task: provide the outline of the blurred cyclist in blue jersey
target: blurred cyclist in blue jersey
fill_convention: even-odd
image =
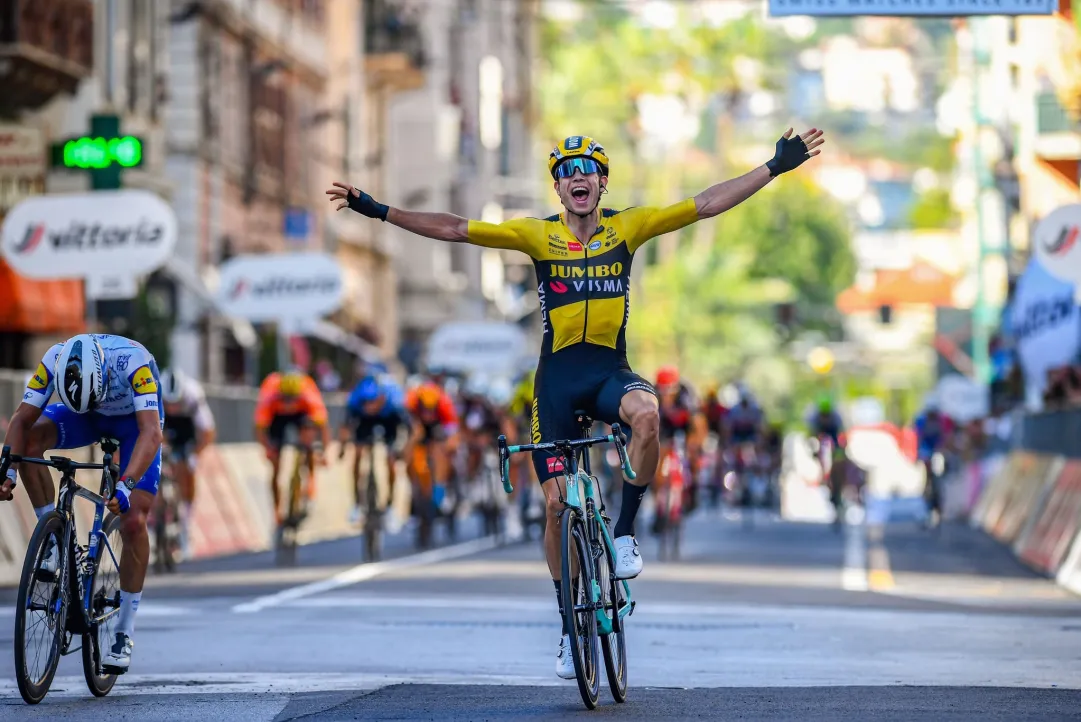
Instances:
[[[377,430],[380,430],[387,449],[387,477],[392,499],[396,478],[395,466],[410,436],[410,425],[404,404],[404,391],[395,379],[379,364],[360,360],[357,367],[359,380],[350,395],[347,404],[347,417],[340,430],[341,451],[340,458],[344,458],[350,440],[349,436],[352,431],[356,453],[354,459],[355,505],[351,518],[354,523],[360,523],[365,505],[366,484],[361,480],[361,458],[366,453],[370,456]]]

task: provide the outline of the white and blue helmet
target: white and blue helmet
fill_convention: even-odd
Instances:
[[[61,349],[55,362],[54,375],[57,394],[64,405],[73,412],[82,414],[92,410],[103,398],[106,392],[104,373],[104,351],[92,334],[79,334],[68,340]]]

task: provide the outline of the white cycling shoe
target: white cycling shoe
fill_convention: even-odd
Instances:
[[[116,633],[114,643],[106,654],[102,657],[102,665],[120,672],[127,671],[129,667],[133,650],[133,642],[130,636],[124,633]]]
[[[54,537],[50,536],[47,541],[48,546],[46,551],[42,557],[39,567],[40,571],[46,574],[54,574],[57,572],[59,560],[59,551]]]
[[[559,678],[567,680],[575,679],[575,672],[569,635],[562,635],[556,661],[556,673]]]
[[[632,579],[639,575],[643,568],[643,560],[640,553],[637,541],[633,535],[626,535],[615,539],[615,575],[617,579]]]

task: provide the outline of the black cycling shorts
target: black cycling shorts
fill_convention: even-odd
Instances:
[[[581,431],[573,412],[580,409],[585,411],[595,420],[609,424],[620,423],[629,436],[630,426],[618,415],[622,398],[631,391],[640,390],[656,395],[654,387],[632,371],[624,354],[614,349],[587,344],[579,344],[551,355],[541,357],[536,373],[530,432],[532,444],[580,438]],[[532,456],[538,479],[542,482],[560,475],[562,471],[559,454],[550,452],[534,452]]]
[[[193,416],[172,416],[166,415],[163,426],[163,435],[175,452],[180,456],[184,456],[190,447],[194,447],[196,440],[196,428]]]
[[[298,431],[302,429],[308,428],[312,425],[312,421],[309,415],[301,413],[301,414],[278,415],[274,416],[267,430],[268,441],[273,448],[280,449],[284,443],[286,432],[289,427],[295,427]]]
[[[395,447],[401,429],[406,422],[402,415],[396,413],[390,415],[377,417],[371,416],[362,416],[356,419],[354,438],[357,444],[370,445],[374,443],[376,428],[382,429],[384,443],[389,447]]]

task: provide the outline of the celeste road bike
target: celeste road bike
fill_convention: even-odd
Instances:
[[[598,480],[591,474],[588,450],[594,445],[610,443],[616,446],[625,476],[631,479],[635,477],[626,452],[626,439],[617,423],[608,436],[591,437],[593,419],[579,410],[575,414],[583,438],[508,447],[505,435],[498,437],[501,479],[506,493],[514,491],[509,479],[509,458],[512,454],[536,451],[557,452],[562,463],[563,479],[561,498],[564,508],[560,514],[562,599],[561,606],[570,638],[572,656],[579,690],[587,708],[592,709],[598,704],[600,679],[600,659],[602,655],[611,693],[616,702],[624,702],[627,694],[627,664],[624,620],[635,608],[628,582],[615,579],[615,549]]]
[[[28,704],[38,704],[48,693],[61,656],[81,650],[85,680],[91,692],[99,697],[107,695],[115,683],[118,670],[103,665],[101,650],[108,647],[114,638],[120,604],[119,561],[121,555],[120,518],[106,512],[106,500],[111,497],[120,472],[112,460],[119,446],[115,440],[102,439],[103,463],[81,463],[57,456],[44,459],[15,456],[6,445],[0,457],[0,478],[4,477],[12,463],[44,465],[59,470],[61,477],[56,509],[40,518],[29,543],[22,570],[15,612],[15,665],[19,692]],[[93,527],[84,546],[78,536],[73,503],[78,496],[93,503]],[[75,473],[79,470],[101,470],[100,492],[96,494],[76,484]],[[81,637],[81,646],[71,647],[76,637]]]

